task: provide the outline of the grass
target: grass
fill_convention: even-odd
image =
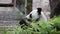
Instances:
[[[22,25],[18,25],[17,27],[13,29],[13,33],[16,34],[60,34],[60,15],[59,17],[55,17],[51,19],[46,22],[47,21],[43,21],[40,23],[39,24],[35,22],[32,22],[28,27],[26,26],[22,27]],[[4,29],[3,32],[5,34],[7,34],[8,31]]]

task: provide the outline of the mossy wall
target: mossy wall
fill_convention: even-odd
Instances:
[[[27,14],[29,14],[32,10],[32,0],[27,0],[27,8],[26,6],[27,10]]]

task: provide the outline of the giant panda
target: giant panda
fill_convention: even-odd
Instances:
[[[29,26],[27,25],[34,21],[36,21],[37,22],[42,20],[42,19],[46,21],[47,21],[47,18],[42,10],[42,8],[37,8],[36,10],[32,10],[26,17],[21,19],[19,22],[20,25],[24,25]]]

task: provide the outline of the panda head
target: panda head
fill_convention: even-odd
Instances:
[[[39,20],[41,14],[42,8],[37,8],[37,9],[32,11],[24,18],[20,20],[19,24],[22,25],[23,25],[23,24],[27,26],[28,24],[26,21],[30,22]]]
[[[35,21],[39,19],[41,14],[42,8],[37,8],[37,9],[30,12],[26,17],[27,20],[30,21]]]

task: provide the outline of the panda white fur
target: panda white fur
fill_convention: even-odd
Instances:
[[[30,24],[32,21],[38,21],[36,22],[43,20],[47,21],[47,18],[42,10],[42,8],[37,8],[36,10],[32,10],[25,18],[21,19],[19,23],[20,25],[25,24],[23,25],[28,25],[27,21],[29,21]]]

